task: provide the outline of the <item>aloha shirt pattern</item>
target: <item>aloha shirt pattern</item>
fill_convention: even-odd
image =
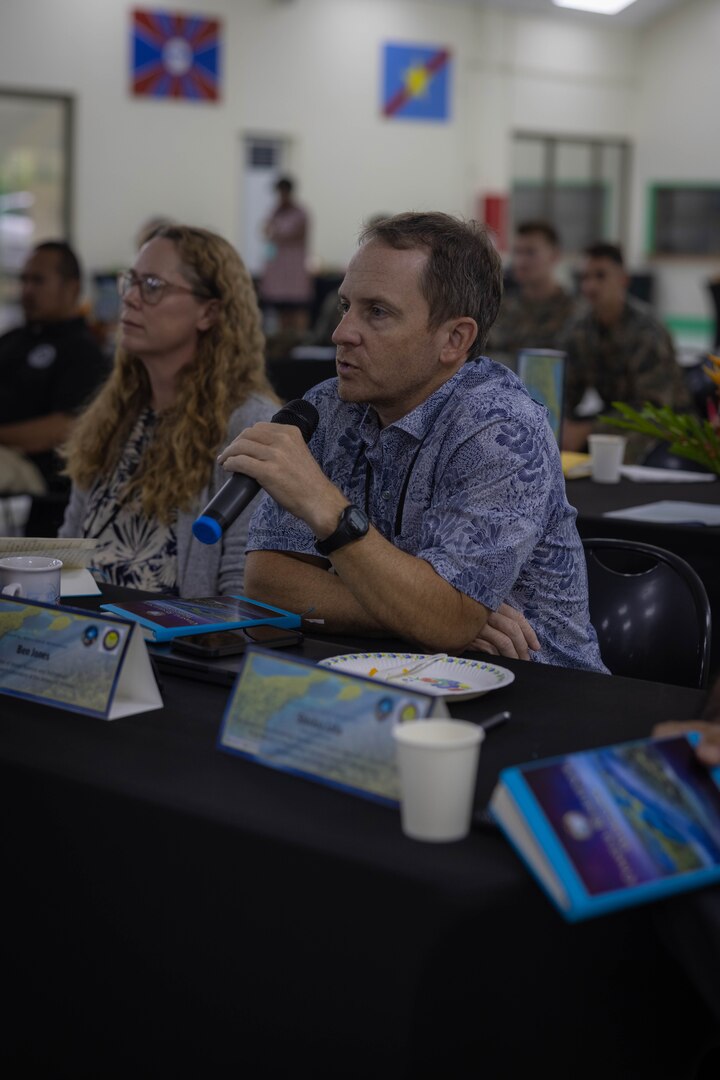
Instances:
[[[576,512],[567,502],[558,449],[543,407],[531,399],[519,379],[505,367],[482,356],[464,367],[412,412],[382,430],[373,407],[339,401],[336,379],[317,385],[305,396],[319,410],[320,423],[308,446],[328,478],[353,502],[366,509],[374,526],[397,547],[428,562],[452,586],[494,611],[505,601],[523,612],[537,633],[542,648],[533,661],[605,672],[589,616],[585,557],[575,524]],[[248,550],[275,550],[316,555],[315,539],[308,527],[265,495],[251,521]]]

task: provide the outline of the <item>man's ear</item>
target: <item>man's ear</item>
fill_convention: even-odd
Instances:
[[[468,356],[469,351],[478,334],[478,329],[476,321],[468,316],[448,321],[446,325],[446,339],[441,351],[440,358],[441,363],[451,366],[465,360]]]
[[[215,298],[205,302],[203,311],[198,320],[197,327],[198,331],[205,331],[211,328],[217,322],[219,314],[220,301]]]

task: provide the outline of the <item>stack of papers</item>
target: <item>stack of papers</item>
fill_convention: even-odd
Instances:
[[[716,474],[685,470],[655,468],[641,465],[629,465],[621,467],[621,475],[625,478],[638,482],[653,483],[682,483],[713,482],[716,478]]]
[[[720,526],[720,506],[690,502],[663,500],[657,502],[630,507],[625,509],[606,512],[603,517],[658,523],[680,524],[694,526]]]

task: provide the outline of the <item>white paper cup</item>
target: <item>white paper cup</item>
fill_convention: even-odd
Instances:
[[[592,480],[601,483],[617,483],[620,479],[620,469],[623,463],[626,443],[626,437],[618,435],[593,434],[588,437],[588,441],[591,457]]]
[[[57,604],[60,598],[62,562],[58,559],[36,555],[7,557],[0,560],[0,595]]]
[[[401,793],[401,821],[403,832],[414,839],[436,842],[460,840],[469,832],[472,813],[480,746],[484,733],[482,728],[470,722],[447,719],[411,721],[397,725],[393,730],[396,747]]]

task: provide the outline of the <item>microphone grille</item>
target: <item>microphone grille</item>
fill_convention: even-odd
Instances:
[[[273,416],[270,422],[296,426],[301,430],[305,443],[309,441],[319,423],[319,415],[317,409],[309,402],[303,399],[294,399],[288,403]]]

